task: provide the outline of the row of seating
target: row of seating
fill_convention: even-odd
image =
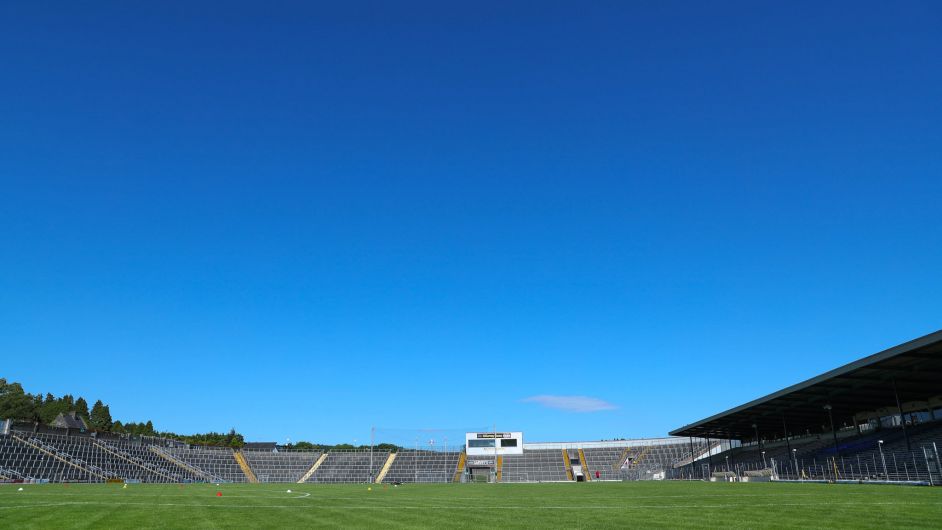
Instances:
[[[565,461],[560,450],[552,449],[530,450],[525,449],[521,455],[505,455],[502,460],[503,461],[501,482],[556,482],[569,480],[566,471]]]
[[[20,480],[24,481],[41,480],[47,480],[55,482],[86,482],[93,481],[92,475],[82,468],[72,465],[10,435],[2,435],[0,439],[0,475],[6,480]]]
[[[771,467],[774,463],[780,474],[789,478],[843,478],[942,482],[942,472],[937,453],[942,450],[942,420],[907,426],[905,434],[901,427],[879,429],[859,434],[853,431],[839,432],[836,449],[833,434],[828,432],[785,440],[765,441],[761,446],[754,444],[732,449],[712,457],[712,471],[734,472]],[[697,463],[702,467],[706,458]]]
[[[204,480],[199,474],[178,465],[174,465],[171,461],[164,457],[152,446],[137,442],[117,440],[100,440],[99,443],[116,454],[144,468],[152,470],[157,477],[157,482],[198,482]]]
[[[182,482],[250,482],[231,448],[193,447],[161,441],[149,444],[147,440],[14,431],[11,435],[0,436],[0,480],[35,480],[97,482],[112,479],[159,483]],[[377,480],[391,453],[385,451],[333,451],[326,454],[314,451],[281,451],[243,450],[241,454],[250,471],[262,482],[357,483],[365,483]],[[628,478],[654,478],[653,474],[672,468],[683,457],[689,461],[690,447],[683,443],[655,446],[586,448],[584,473],[594,480],[596,470],[602,480],[622,480]],[[456,479],[461,452],[421,451],[401,449],[391,462],[381,480],[386,483],[405,482],[447,483]],[[567,473],[566,454],[575,463],[579,463],[578,450],[540,449],[525,450],[521,455],[506,455],[502,457],[501,482],[542,482],[571,480]],[[706,448],[698,445],[696,451]]]
[[[389,451],[338,451],[336,452],[328,452],[326,459],[306,481],[310,483],[368,483],[374,481],[389,455]]]
[[[234,457],[233,451],[228,448],[184,448],[174,447],[159,449],[188,468],[193,468],[203,476],[218,482],[229,482],[240,483],[249,481]]]
[[[674,443],[613,447],[591,447],[583,449],[587,467],[585,471],[592,480],[640,480],[660,478],[673,478],[678,475],[675,471],[682,462],[690,462],[691,454],[696,455],[706,453],[708,446],[705,440],[694,440],[692,454],[690,441],[681,439]]]
[[[452,481],[456,472],[461,452],[418,451],[412,450],[400,450],[383,479],[383,483],[409,483],[413,482],[422,483],[446,483]]]
[[[299,451],[283,452],[244,450],[242,453],[247,463],[256,476],[259,482],[298,482],[312,466],[320,456],[320,452]]]

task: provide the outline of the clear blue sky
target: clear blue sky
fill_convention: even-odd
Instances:
[[[364,441],[371,428],[481,427],[522,430],[530,441],[654,436],[860,357],[942,328],[942,10],[938,2],[655,2],[421,3],[63,2],[11,1],[0,8],[0,374],[35,392],[72,393],[105,400],[117,420],[153,420],[158,428],[184,432],[237,428],[254,440]],[[569,396],[589,397],[588,412],[554,409],[574,402]]]

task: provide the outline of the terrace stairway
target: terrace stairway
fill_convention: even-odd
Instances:
[[[574,480],[573,470],[570,457],[567,449],[562,449],[562,457],[564,461],[565,470],[566,470],[567,479],[571,481]]]
[[[234,450],[233,455],[236,461],[250,483],[258,483],[258,480],[255,474],[248,464],[243,454],[240,450]]]
[[[381,470],[374,481],[376,484],[380,484],[387,474],[390,468],[397,457],[397,453],[389,453],[389,455]]]
[[[591,476],[591,472],[588,468],[584,452],[582,448],[579,448],[578,451],[579,459],[582,467],[584,479],[587,481],[591,481],[592,480]]]
[[[467,458],[466,452],[462,451],[459,456],[457,467],[452,481],[456,483],[460,482],[465,469]]]
[[[305,483],[316,471],[320,466],[327,458],[328,454],[325,451],[314,463],[311,467],[301,478],[297,483]]]

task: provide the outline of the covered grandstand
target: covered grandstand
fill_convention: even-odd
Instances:
[[[755,400],[674,430],[670,435],[742,441],[741,446],[691,463],[691,473],[700,476],[707,474],[725,476],[762,475],[794,480],[875,481],[942,484],[942,463],[938,457],[942,438],[942,330],[933,333],[861,359]]]

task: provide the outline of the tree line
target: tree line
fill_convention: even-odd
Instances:
[[[112,418],[109,407],[99,399],[89,408],[87,400],[80,396],[76,398],[70,394],[57,397],[50,393],[33,395],[25,392],[21,384],[17,382],[9,382],[4,378],[0,378],[0,420],[10,419],[33,422],[50,425],[60,413],[67,414],[74,411],[79,416],[83,418],[91,431],[105,432],[143,436],[160,437],[194,445],[223,446],[237,448],[243,447],[245,443],[244,437],[233,428],[226,433],[209,432],[189,435],[157,430],[152,421],[140,422],[122,422]],[[356,446],[349,444],[328,445],[302,441],[287,445],[289,449],[319,451],[365,449],[369,449],[369,445]],[[375,450],[395,452],[401,448],[397,445],[382,443],[375,446]]]
[[[99,399],[89,408],[87,400],[83,397],[76,398],[70,394],[57,397],[50,393],[28,394],[19,382],[9,382],[4,378],[0,378],[0,420],[7,419],[34,422],[50,425],[60,413],[65,414],[74,412],[83,419],[92,431],[159,437],[177,440],[189,444],[240,447],[244,446],[244,437],[233,429],[226,433],[211,432],[202,434],[182,435],[165,431],[158,431],[150,420],[143,422],[123,422],[113,420],[109,406]]]

